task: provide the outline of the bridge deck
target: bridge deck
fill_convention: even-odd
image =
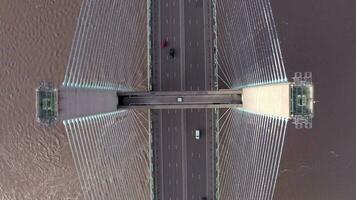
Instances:
[[[212,109],[170,109],[166,110],[152,110],[152,117],[154,163],[155,199],[200,199],[204,196],[214,200],[215,194],[215,175],[214,171],[215,163],[214,129],[213,125],[214,113]],[[212,48],[211,2],[200,0],[191,1],[179,0],[168,1],[164,0],[153,0],[153,21],[152,78],[152,92],[161,91],[208,91],[214,89],[214,76],[212,64]],[[194,137],[194,131],[197,129],[201,130],[202,138],[197,141]],[[168,56],[169,48],[175,48],[176,54],[173,59]],[[167,48],[161,48],[160,46],[162,40],[167,40]]]

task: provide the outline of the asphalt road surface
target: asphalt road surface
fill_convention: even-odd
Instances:
[[[164,200],[201,199],[205,197],[209,199],[214,199],[215,191],[215,158],[215,151],[213,125],[213,110],[209,109],[173,109],[169,110],[152,110],[152,117],[154,163],[155,198]],[[211,35],[212,31],[211,24],[211,8],[210,1],[196,0],[153,0],[153,64],[152,71],[153,91],[190,91],[213,90],[212,43]],[[169,57],[169,48],[174,48],[176,53],[173,59]],[[196,140],[194,134],[195,130],[201,130],[201,138]],[[167,41],[167,47],[161,48],[162,39]]]

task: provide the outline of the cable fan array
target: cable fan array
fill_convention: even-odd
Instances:
[[[134,0],[129,1],[121,0],[109,0],[105,1],[91,0],[84,0],[82,4],[69,57],[69,60],[63,85],[68,87],[101,89],[116,90],[147,90],[147,33],[146,1]]]
[[[148,87],[147,24],[147,11],[148,1],[134,0],[127,1],[123,0],[83,0],[78,18],[63,84],[64,87],[79,89],[89,89],[108,90],[112,93],[119,91],[146,91]],[[130,110],[123,110],[110,113],[92,115],[63,121],[85,199],[106,199],[149,199],[151,195],[150,187],[151,171],[149,146],[150,140],[148,128],[149,124],[148,111]]]
[[[91,116],[68,120],[63,121],[79,177],[84,196],[87,200],[91,199],[96,200],[101,199],[105,200],[124,199],[150,199],[150,182],[149,151],[148,115],[147,111],[129,110]]]
[[[229,88],[236,89],[250,86],[283,82],[287,81],[284,65],[271,7],[269,0],[224,0],[222,1],[217,1],[216,11],[217,15],[217,36],[219,80],[223,88]]]
[[[218,146],[218,161],[217,165],[218,171],[217,181],[218,199],[271,200],[273,196],[277,179],[288,119],[263,115],[256,113],[252,113],[238,109],[222,109],[219,121],[220,129],[216,137]],[[275,83],[287,82],[286,74],[271,6],[269,0],[225,0],[216,2],[217,38],[217,55],[218,73],[220,88],[237,89]]]
[[[219,120],[220,126],[220,131],[217,137],[219,146],[218,149],[219,154],[218,163],[219,168],[218,189],[219,199],[236,199],[253,200],[257,199],[262,200],[266,200],[273,199],[274,190],[276,185],[277,177],[279,169],[287,124],[287,119],[258,115],[235,109],[228,109],[221,113]]]

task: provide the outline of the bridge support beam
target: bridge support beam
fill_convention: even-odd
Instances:
[[[242,105],[241,96],[241,92],[233,90],[222,90],[218,91],[177,91],[173,92],[169,91],[165,92],[147,92],[117,93],[118,98],[118,102],[117,109],[137,108],[141,107],[153,109],[168,109],[211,108],[225,108],[238,107]]]

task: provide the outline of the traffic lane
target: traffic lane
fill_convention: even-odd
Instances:
[[[181,127],[181,123],[182,110],[166,110],[162,112],[162,136],[163,146],[162,144],[163,171],[162,175],[163,181],[162,194],[162,199],[183,199],[183,185],[182,176],[183,178],[182,169],[182,139],[181,141],[183,131]]]
[[[159,199],[161,199],[161,195],[162,180],[162,174],[163,170],[162,162],[163,164],[162,153],[162,144],[161,139],[162,135],[161,118],[161,110],[152,110],[151,114],[152,124],[153,133],[153,145],[154,165],[154,177],[155,188],[154,186],[155,191],[155,195],[159,197]]]
[[[161,62],[161,30],[161,22],[160,18],[161,12],[160,14],[161,6],[161,0],[157,0],[159,1],[154,1],[152,5],[152,39],[153,37],[152,46],[152,85],[152,90],[159,91],[161,90],[161,78],[160,76],[162,72],[161,71],[161,66],[160,68]]]
[[[187,199],[200,199],[208,194],[207,187],[207,173],[209,173],[207,165],[207,137],[210,133],[207,127],[207,121],[208,113],[207,109],[191,109],[186,111],[186,125],[187,135],[186,139],[187,151]],[[201,134],[201,139],[195,139],[195,130],[200,130]]]
[[[205,47],[204,40],[204,16],[203,1],[190,1],[185,3],[184,7],[185,13],[184,19],[185,23],[185,39],[186,53],[185,58],[186,72],[186,86],[187,90],[206,90],[206,83],[205,59],[205,55],[204,51]],[[199,78],[195,75],[200,74]]]
[[[175,198],[182,199],[182,192],[183,184],[182,177],[182,156],[181,149],[182,139],[181,141],[182,133],[182,129],[179,128],[181,117],[181,110],[152,110],[152,122],[154,133],[154,146],[153,144],[154,151],[155,165],[154,170],[155,178],[154,176],[155,186],[155,194],[158,199],[177,199]]]
[[[161,17],[160,21],[161,27],[161,36],[160,40],[167,40],[167,47],[161,49],[161,66],[161,87],[163,91],[175,90],[176,91],[180,90],[181,77],[180,70],[180,59],[178,59],[180,55],[180,27],[179,20],[180,16],[179,9],[180,9],[178,0],[174,0],[172,1],[161,1]],[[173,59],[169,57],[169,49],[171,48],[175,49],[176,54]]]
[[[162,116],[160,123],[162,127],[162,143],[161,147],[162,161],[159,165],[162,165],[162,173],[160,174],[162,182],[161,184],[161,188],[158,188],[161,199],[183,199],[183,191],[182,152],[182,139],[181,139],[183,130],[181,128],[181,110],[167,110],[162,112]],[[160,1],[160,17],[159,21],[160,25],[160,32],[158,38],[159,43],[164,39],[166,39],[168,43],[166,48],[160,48],[160,59],[159,63],[160,73],[158,77],[160,81],[159,89],[163,91],[169,91],[180,90],[181,75],[180,72],[180,60],[176,58],[179,57],[180,47],[179,48],[180,40],[179,13],[179,0],[175,1]],[[176,55],[174,59],[169,59],[168,54],[169,48],[176,48]]]
[[[206,113],[204,109],[199,110],[192,110],[187,112],[187,134],[188,132],[187,141],[187,162],[189,165],[187,169],[187,195],[188,199],[198,199],[207,195],[206,180],[207,169],[206,152],[206,141],[207,137],[206,120]],[[194,131],[198,129],[201,131],[202,136],[200,140],[195,139]]]

